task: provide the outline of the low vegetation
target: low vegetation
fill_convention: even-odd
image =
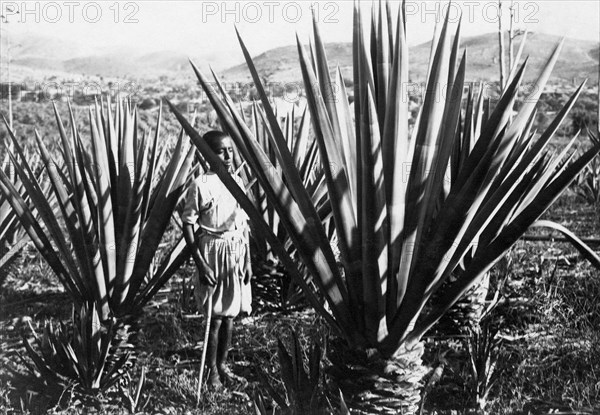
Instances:
[[[554,412],[592,414],[600,412],[600,386],[597,375],[600,371],[600,332],[600,311],[597,301],[600,289],[598,272],[567,243],[519,241],[509,254],[508,278],[499,304],[491,316],[499,332],[500,345],[493,352],[497,357],[498,379],[491,389],[487,401],[487,413],[505,415],[548,414]],[[129,386],[133,398],[143,367],[146,373],[135,413],[248,414],[254,414],[253,399],[258,390],[265,396],[268,407],[273,404],[262,382],[267,379],[280,394],[286,394],[279,366],[277,339],[282,338],[287,349],[293,344],[288,327],[296,328],[306,363],[313,340],[326,338],[330,329],[308,308],[286,314],[272,312],[260,307],[257,298],[255,313],[239,320],[234,338],[233,371],[249,380],[246,390],[228,390],[221,395],[209,394],[203,396],[199,407],[195,407],[195,391],[200,362],[203,321],[197,313],[189,287],[192,265],[187,263],[153,300],[140,320],[132,369],[121,382],[124,387]],[[2,333],[0,357],[0,408],[9,412],[38,414],[51,413],[66,415],[95,409],[101,413],[128,413],[130,405],[116,387],[95,401],[86,400],[71,390],[47,388],[33,377],[16,353],[26,356],[20,333],[30,333],[30,324],[41,335],[44,324],[70,321],[72,310],[61,285],[31,248],[25,248],[23,265],[16,277],[10,277],[0,295],[0,309]],[[475,399],[471,391],[472,376],[465,343],[459,339],[426,336],[424,361],[432,370],[439,366],[439,356],[445,352],[446,361],[439,381],[428,391],[424,404],[424,414],[474,413]],[[569,191],[543,217],[569,226],[583,237],[600,237],[600,226],[593,208]],[[500,270],[493,269],[492,279],[500,275]],[[323,370],[329,365],[326,357],[321,363]]]

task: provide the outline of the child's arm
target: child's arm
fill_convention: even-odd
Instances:
[[[184,223],[183,226],[183,232],[186,242],[191,249],[194,261],[198,269],[201,282],[208,285],[216,285],[216,280],[214,272],[204,258],[198,246],[194,233],[194,228],[192,224]]]
[[[187,192],[184,210],[182,216],[183,228],[183,232],[186,242],[191,249],[192,255],[198,269],[200,281],[211,286],[216,284],[216,279],[213,271],[210,267],[200,251],[195,237],[194,226],[198,219],[201,205],[200,196],[200,190],[197,183],[193,182]]]
[[[244,272],[244,284],[248,284],[250,281],[252,275],[251,258],[250,250],[249,235],[248,227],[247,226],[244,230],[244,242],[246,245],[246,268]]]

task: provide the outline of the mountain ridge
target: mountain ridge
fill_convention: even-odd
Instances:
[[[16,42],[11,61],[11,79],[17,82],[26,77],[40,78],[60,74],[118,77],[156,78],[161,76],[176,77],[190,74],[188,56],[183,53],[167,50],[145,53],[135,53],[123,48],[99,55],[93,55],[78,45],[73,49],[66,49],[67,41],[37,36]],[[566,82],[580,81],[586,78],[597,81],[600,52],[600,44],[593,41],[566,38],[561,54],[554,70],[551,82],[558,80]],[[462,38],[460,51],[467,50],[467,81],[498,81],[498,58],[497,33]],[[301,78],[296,45],[273,48],[257,55],[253,59],[260,75],[270,82],[300,82]],[[525,81],[533,80],[560,39],[553,35],[536,33],[528,35],[522,58],[529,56]],[[345,79],[351,79],[352,52],[351,43],[327,43],[325,47],[332,70],[339,66]],[[430,54],[431,41],[409,47],[410,79],[414,82],[424,81]],[[217,71],[222,79],[233,82],[252,82],[245,62]],[[207,62],[206,58],[192,57],[195,62]],[[519,45],[517,38],[515,53]]]

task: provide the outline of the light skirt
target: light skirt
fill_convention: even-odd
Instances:
[[[196,297],[206,314],[209,304],[208,299],[212,291],[212,308],[213,316],[235,317],[240,313],[251,313],[251,288],[250,283],[244,284],[244,271],[246,267],[248,245],[245,243],[244,239],[237,236],[216,236],[205,232],[200,236],[199,247],[210,267],[214,270],[218,283],[214,286],[208,286],[200,283],[196,277]]]

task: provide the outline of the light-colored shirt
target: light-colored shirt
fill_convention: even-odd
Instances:
[[[214,172],[208,172],[197,177],[188,190],[186,197],[185,206],[182,217],[183,223],[198,224],[206,231],[217,234],[234,231],[242,231],[248,228],[248,217],[236,200]],[[236,175],[231,175],[235,180],[242,190],[244,186],[242,179]]]

